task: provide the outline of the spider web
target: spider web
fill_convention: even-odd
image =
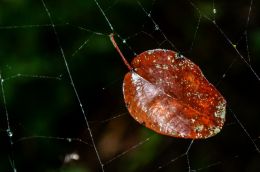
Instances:
[[[260,2],[251,0],[229,1],[217,0],[219,1],[163,0],[151,1],[113,0],[99,1],[95,0],[81,1],[22,1],[1,1],[0,12],[0,57],[1,100],[0,131],[0,171],[77,171],[81,172],[92,171],[260,171],[259,130],[259,69],[260,64],[259,55],[260,36],[258,7]],[[136,55],[148,49],[161,48],[171,49],[184,55],[199,65],[209,81],[214,84],[227,100],[227,120],[223,129],[217,136],[203,140],[192,140],[172,138],[157,134],[140,125],[132,119],[125,108],[122,92],[122,80],[127,70],[109,39],[109,33],[115,33],[120,48],[129,61]]]

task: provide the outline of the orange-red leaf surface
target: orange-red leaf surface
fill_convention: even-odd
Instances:
[[[125,75],[123,87],[123,91],[125,102],[130,113],[135,120],[158,133],[175,137],[196,139],[201,138],[208,138],[220,132],[225,120],[226,102],[224,98],[214,86],[208,82],[202,73],[199,67],[188,59],[184,57],[179,57],[174,51],[158,49],[143,52],[134,58],[131,65],[134,69]]]

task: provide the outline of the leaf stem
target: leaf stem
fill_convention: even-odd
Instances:
[[[111,33],[109,36],[112,43],[115,48],[121,57],[121,59],[122,59],[124,63],[131,72],[133,69],[124,56],[121,51],[116,42],[114,38],[114,33]]]

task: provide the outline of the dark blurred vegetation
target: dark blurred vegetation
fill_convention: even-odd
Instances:
[[[4,87],[6,102],[14,143],[11,147],[6,131],[7,125],[3,98],[1,98],[0,110],[0,171],[6,172],[14,170],[11,165],[13,160],[18,172],[26,171],[49,172],[59,171],[68,172],[81,172],[100,171],[100,166],[93,148],[88,130],[78,102],[70,82],[61,53],[47,15],[41,1],[3,0],[0,3],[0,70],[3,78],[8,78],[18,74],[61,77],[61,80],[36,77],[21,77],[5,80]],[[135,122],[128,113],[123,102],[122,87],[123,78],[127,70],[109,40],[110,28],[93,0],[58,0],[54,1],[45,0],[56,27],[59,38],[67,60],[78,92],[89,121],[94,139],[106,171],[153,171],[160,166],[166,166],[160,171],[188,171],[187,157],[178,157],[176,161],[170,162],[186,151],[190,141],[158,135],[146,129]],[[226,98],[228,105],[237,116],[258,146],[260,130],[259,124],[260,118],[259,107],[260,83],[249,68],[243,61],[215,26],[207,19],[201,18],[195,39],[194,35],[198,24],[199,14],[188,1],[178,0],[158,0],[154,3],[148,0],[141,1],[141,5],[148,11],[152,10],[152,17],[169,40],[186,56],[200,66],[208,80],[214,84]],[[233,171],[244,171],[253,172],[260,171],[259,163],[260,157],[254,146],[244,131],[236,121],[231,112],[227,109],[227,122],[221,133],[214,137],[204,140],[196,140],[192,146],[189,155],[190,168],[213,172],[218,171],[228,172]],[[129,61],[137,54],[149,49],[162,48],[175,49],[167,42],[159,44],[165,39],[160,32],[155,30],[155,26],[135,0],[99,0],[117,34],[127,40],[128,46],[117,37],[118,44]],[[248,35],[248,43],[251,60],[249,64],[260,74],[260,30],[259,1],[254,1],[247,30],[246,23],[250,0],[227,1],[219,0],[214,2],[217,10],[216,21],[245,58],[248,62],[245,36],[243,34],[246,28]],[[194,1],[203,14],[212,18],[212,0]],[[81,157],[78,161],[64,162],[65,155],[76,153]],[[89,144],[78,141],[66,141],[58,138],[75,138],[83,140]],[[129,151],[119,158],[108,161],[125,151]],[[121,114],[123,115],[112,120],[102,121]],[[147,138],[151,139],[140,146],[137,145]],[[131,146],[139,146],[132,150]],[[103,33],[99,36],[94,32]],[[194,43],[190,52],[192,42]]]

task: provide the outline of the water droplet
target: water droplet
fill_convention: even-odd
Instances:
[[[157,25],[155,25],[155,30],[158,31],[159,30],[159,26]]]
[[[7,129],[7,133],[9,137],[12,137],[13,136],[13,132],[9,129]]]

